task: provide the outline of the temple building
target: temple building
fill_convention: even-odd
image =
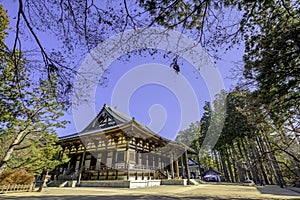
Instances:
[[[76,179],[78,183],[85,180],[144,180],[167,179],[189,179],[191,174],[188,163],[189,158],[196,155],[196,151],[183,144],[169,140],[159,135],[134,119],[121,113],[115,109],[110,107],[105,104],[97,116],[93,119],[89,125],[80,132],[60,138],[60,144],[63,148],[63,150],[70,158],[69,162],[57,168],[56,177],[67,179]],[[195,171],[193,168],[193,176],[195,176]]]

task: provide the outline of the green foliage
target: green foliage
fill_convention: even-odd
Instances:
[[[295,180],[295,177],[299,179],[300,160],[299,149],[299,116],[300,110],[299,106],[300,96],[300,62],[299,51],[300,47],[299,40],[300,23],[299,2],[293,1],[269,1],[270,3],[252,9],[260,15],[250,17],[246,25],[258,31],[249,32],[245,35],[246,47],[246,51],[244,56],[245,66],[245,70],[244,74],[248,81],[256,84],[255,90],[249,98],[253,100],[247,109],[247,116],[257,128],[261,134],[267,135],[272,149],[283,172],[283,176],[289,181]]]
[[[193,143],[195,139],[199,138],[200,134],[201,134],[200,130],[201,130],[200,126],[200,122],[196,121],[198,122],[192,123],[191,123],[188,129],[184,130],[179,132],[175,140],[175,141],[180,142],[188,146],[191,146]],[[195,148],[198,149],[200,148]]]
[[[244,76],[251,92],[234,91],[228,94],[226,117],[224,127],[224,92],[219,95],[212,108],[206,102],[205,113],[201,121],[200,133],[189,130],[183,131],[178,135],[178,140],[186,143],[191,143],[198,150],[204,143],[209,148],[218,137],[216,134],[223,131],[215,149],[222,150],[246,136],[251,138],[255,138],[264,135],[270,136],[271,148],[281,160],[286,156],[290,161],[281,161],[293,170],[299,169],[298,160],[299,132],[300,70],[299,66],[300,42],[300,22],[299,1],[260,0],[256,1],[242,0],[190,1],[182,0],[160,1],[150,0],[124,1],[118,4],[112,4],[108,1],[100,5],[88,0],[78,1],[43,1],[27,0],[26,5],[26,11],[21,4],[19,11],[18,23],[15,30],[16,34],[15,46],[23,46],[19,33],[27,31],[20,31],[22,22],[27,21],[25,27],[38,45],[47,70],[48,75],[58,74],[58,79],[61,84],[67,83],[63,95],[70,91],[71,85],[66,72],[74,63],[66,64],[64,55],[68,56],[76,52],[70,60],[77,60],[78,54],[74,49],[81,49],[82,56],[99,43],[111,36],[111,33],[118,33],[131,28],[143,28],[155,26],[178,30],[184,33],[188,33],[206,48],[217,51],[220,45],[232,46],[244,40],[245,44],[244,64],[245,64]],[[26,69],[26,64],[19,51],[9,52],[4,43],[8,22],[6,14],[1,5],[1,19],[0,35],[1,57],[1,83],[0,119],[1,141],[3,149],[8,148],[19,133],[26,138],[36,138],[34,134],[41,131],[38,127],[42,126],[42,131],[55,135],[52,127],[63,125],[57,121],[61,107],[56,107],[53,100],[57,98],[56,93],[57,86],[55,78],[44,85],[40,82],[41,88],[29,84],[28,80],[33,73]],[[43,47],[37,33],[48,31],[50,26],[55,31],[54,36],[63,43],[62,48],[51,54]],[[191,142],[191,138],[185,136],[195,136],[199,138]],[[35,108],[38,114],[31,113]],[[25,131],[39,129],[30,133]]]
[[[224,105],[226,102],[226,92],[222,91],[215,100],[213,105],[214,109],[211,106],[210,102],[206,102],[203,108],[204,112],[200,122],[192,123],[189,129],[182,132],[187,133],[193,132],[194,136],[193,140],[189,146],[193,148],[199,150],[199,156],[200,162],[205,169],[209,169],[210,167],[215,168],[212,153],[212,148],[216,143],[219,137],[219,132],[220,134],[224,123],[225,112],[226,106]]]
[[[5,46],[4,44],[4,40],[6,37],[7,33],[5,32],[8,28],[9,22],[9,20],[6,14],[8,14],[6,13],[8,12],[3,9],[3,5],[0,5],[0,25],[1,23],[0,28],[0,47],[2,50]],[[1,51],[0,53],[2,53]]]
[[[201,1],[203,2],[195,1],[156,1],[152,0],[150,1],[140,1],[140,6],[150,13],[150,14],[155,20],[155,22],[159,24],[168,28],[176,28],[180,25],[182,28],[191,29],[195,28],[201,31],[202,27],[203,17],[206,17],[207,11],[210,1]]]
[[[248,91],[242,91],[237,89],[228,94],[227,99],[226,119],[222,131],[222,133],[214,149],[224,153],[228,157],[227,152],[231,151],[234,154],[231,163],[233,168],[233,164],[245,161],[243,154],[249,156],[247,151],[243,153],[239,142],[247,143],[249,139],[253,141],[261,141],[261,138],[265,138],[264,142],[258,142],[256,148],[260,150],[254,154],[264,163],[257,166],[264,165],[271,162],[274,169],[276,168],[276,172],[278,178],[282,174],[286,181],[290,182],[290,183],[299,178],[300,161],[299,159],[300,155],[299,142],[297,138],[297,123],[292,119],[293,114],[281,116],[281,121],[280,123],[272,118],[272,114],[264,104],[257,100],[256,92],[252,93]],[[237,149],[239,150],[239,154],[236,155]],[[280,168],[275,167],[278,165]]]
[[[32,78],[31,73],[26,67],[26,61],[20,52],[14,53],[6,49],[5,45],[3,45],[0,55],[0,111],[0,142],[1,148],[0,161],[0,174],[7,168],[23,168],[32,173],[39,173],[43,170],[48,170],[52,169],[57,165],[67,160],[63,155],[63,159],[56,157],[62,148],[56,144],[58,139],[56,135],[56,128],[62,128],[68,122],[58,119],[63,115],[64,103],[57,100],[57,83],[54,78],[50,81],[39,80],[36,85],[32,84]],[[1,8],[1,19],[7,23],[6,12]],[[3,35],[5,29],[1,29]],[[1,42],[4,43],[4,37]],[[20,56],[16,59],[16,55]]]
[[[30,86],[29,76],[26,72],[24,67],[20,65],[18,71],[7,63],[0,65],[1,77],[2,82],[0,84],[0,105],[2,114],[0,117],[0,139],[2,150],[1,160],[5,159],[8,151],[13,148],[14,149],[10,159],[6,161],[9,168],[17,168],[22,167],[31,172],[35,173],[39,173],[44,169],[52,169],[61,162],[56,157],[61,150],[60,146],[56,145],[57,139],[55,128],[62,128],[66,122],[58,120],[63,114],[63,106],[62,102],[57,102],[55,98],[55,88],[54,83],[50,83],[42,80],[37,87]]]
[[[244,74],[247,79],[257,84],[256,91],[257,100],[263,104],[267,105],[270,116],[275,120],[280,120],[279,116],[283,115],[287,112],[294,110],[300,99],[300,59],[299,55],[300,51],[300,45],[299,43],[300,37],[299,33],[300,29],[300,25],[299,2],[293,1],[268,1],[261,4],[254,6],[258,3],[253,3],[253,12],[257,15],[248,15],[248,21],[244,23],[250,28],[246,30],[253,29],[256,31],[247,32],[245,35],[246,48],[244,57],[245,65],[245,70]]]
[[[0,185],[25,185],[32,184],[35,180],[34,176],[30,173],[23,169],[19,169],[15,170],[5,170],[0,176]]]
[[[206,135],[208,131],[209,126],[211,121],[212,109],[210,103],[211,102],[205,102],[205,104],[203,108],[204,110],[204,112],[202,116],[200,121],[201,123],[201,137],[199,137],[199,143],[202,144]]]
[[[224,125],[222,129],[222,133],[215,147],[217,149],[221,149],[224,147],[232,145],[234,141],[238,139],[243,138],[246,136],[251,137],[255,134],[256,130],[254,126],[249,122],[247,117],[243,115],[242,111],[243,111],[247,104],[248,99],[247,98],[246,94],[240,91],[232,91],[234,92],[230,92],[227,96],[227,102],[226,117]]]
[[[214,149],[221,151],[226,151],[231,148],[235,148],[236,142],[248,138],[255,139],[268,135],[269,149],[276,157],[280,166],[284,171],[284,177],[298,177],[299,171],[299,115],[300,109],[299,105],[300,97],[300,33],[300,5],[298,1],[277,1],[273,0],[261,1],[248,1],[244,0],[236,1],[182,1],[140,1],[141,6],[153,16],[154,24],[182,31],[190,30],[202,42],[203,30],[211,31],[206,39],[206,46],[210,41],[215,46],[226,43],[232,38],[231,44],[236,43],[242,35],[245,43],[244,65],[245,63],[244,76],[246,80],[246,88],[254,92],[236,90],[228,94],[226,104],[227,108],[225,123],[222,127],[222,133]],[[221,93],[212,108],[206,102],[205,112],[201,120],[201,134],[192,143],[192,147],[199,149],[204,143],[213,146],[211,140],[216,138],[221,122],[224,118],[221,111],[223,97]],[[231,22],[226,24],[221,16],[225,16],[229,7],[238,8],[233,11],[241,16],[237,20],[230,18]],[[265,159],[267,153],[259,146],[261,156]],[[225,11],[220,15],[214,15],[221,9]],[[238,29],[233,23],[239,24]],[[208,152],[203,152],[204,158]],[[210,24],[211,20],[217,24]],[[205,29],[206,25],[210,29]]]

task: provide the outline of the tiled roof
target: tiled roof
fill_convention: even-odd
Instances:
[[[105,132],[114,129],[119,129],[117,128],[123,129],[124,133],[130,135],[130,133],[129,132],[125,133],[126,132],[124,128],[129,126],[134,127],[139,127],[142,132],[136,132],[138,138],[139,137],[151,138],[157,141],[161,141],[159,143],[163,144],[167,144],[174,145],[178,147],[183,148],[187,150],[192,153],[197,153],[193,149],[185,145],[185,144],[170,140],[161,136],[153,131],[148,127],[132,118],[105,104],[104,105],[100,112],[99,113],[92,121],[83,131],[69,135],[61,137],[60,136],[60,140],[71,140],[75,139],[79,137],[84,137],[92,134],[96,134],[100,132]],[[108,115],[114,122],[114,124],[110,124],[109,126],[102,127],[98,126],[94,126],[99,119],[102,114]]]

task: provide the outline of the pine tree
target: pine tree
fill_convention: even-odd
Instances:
[[[64,154],[58,157],[61,147],[56,144],[58,138],[56,134],[55,128],[63,128],[66,122],[59,119],[63,114],[64,104],[57,101],[56,95],[57,85],[54,81],[39,81],[35,85],[30,82],[33,77],[32,73],[26,67],[26,59],[22,57],[21,52],[11,52],[4,42],[6,35],[5,31],[8,27],[9,21],[2,6],[0,4],[0,18],[1,22],[0,33],[0,48],[1,46],[0,57],[1,61],[0,66],[0,134],[1,156],[0,154],[0,174],[6,169],[25,168],[26,170],[35,174],[40,173],[44,170],[48,171],[52,169],[57,165],[68,160]],[[14,59],[17,54],[18,59]]]

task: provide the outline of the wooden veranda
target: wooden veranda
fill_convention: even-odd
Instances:
[[[194,150],[180,143],[174,142],[162,137],[151,130],[146,126],[108,106],[105,104],[95,119],[82,131],[78,133],[66,136],[60,138],[60,144],[63,148],[63,150],[70,158],[69,162],[57,168],[52,175],[52,179],[77,179],[80,184],[80,180],[148,180],[153,179],[182,178],[190,178],[188,163],[188,154],[197,154]]]

